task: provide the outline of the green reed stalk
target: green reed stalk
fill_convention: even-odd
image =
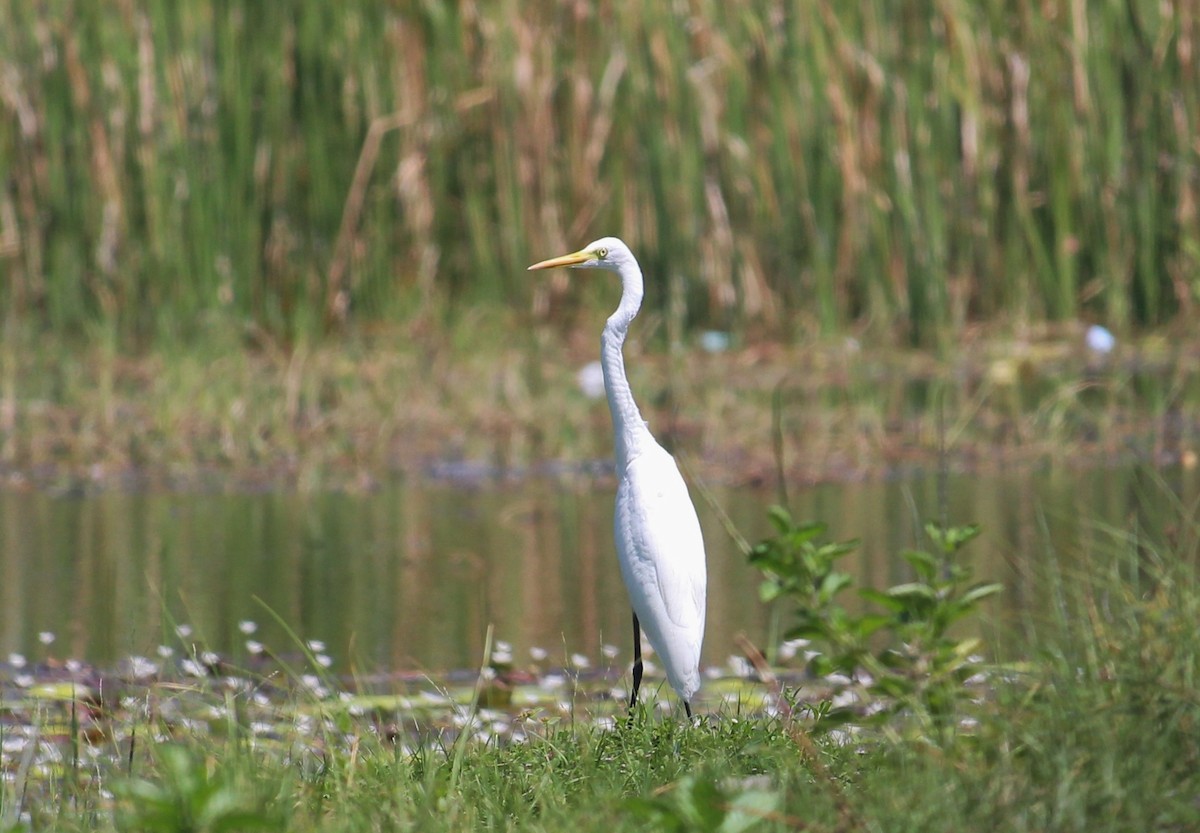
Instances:
[[[505,3],[457,5],[367,2],[346,9],[308,0],[286,5],[219,0],[181,5],[154,0],[109,7],[66,0],[36,5],[0,1],[0,253],[6,275],[0,299],[18,317],[64,333],[107,320],[128,346],[245,322],[287,338],[429,311],[526,302],[539,288],[522,274],[529,259],[609,232],[626,236],[645,260],[652,309],[668,303],[667,281],[681,281],[688,326],[765,330],[787,336],[815,326],[830,334],[867,321],[887,338],[946,344],[969,320],[1101,319],[1119,329],[1160,324],[1194,303],[1200,259],[1199,18],[1185,4],[1064,2],[1013,7],[998,0],[843,4],[814,0],[620,9]],[[363,180],[353,179],[371,124],[388,123]]]

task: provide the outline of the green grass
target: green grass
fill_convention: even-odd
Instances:
[[[949,345],[975,320],[1027,323],[1095,317],[1119,331],[1166,322],[1195,305],[1200,265],[1199,63],[1190,58],[1198,24],[1181,6],[1147,1],[1013,5],[998,0],[917,4],[720,2],[614,10],[552,3],[457,5],[367,2],[336,8],[313,0],[268,6],[252,2],[140,3],[120,10],[55,0],[44,4],[0,3],[0,251],[8,278],[0,288],[7,328],[18,322],[64,334],[98,323],[114,332],[122,349],[202,336],[213,321],[253,325],[284,341],[398,318],[432,327],[482,306],[534,307],[538,321],[560,323],[572,296],[526,277],[525,265],[608,232],[629,238],[652,279],[646,302],[684,332],[717,327],[748,336],[870,332],[881,341]]]
[[[1200,745],[1197,741],[1200,593],[1194,569],[1198,537],[1185,508],[1169,549],[1142,531],[1096,530],[1095,542],[1074,553],[1049,553],[1027,576],[1030,599],[1015,660],[997,665],[975,699],[959,703],[960,730],[932,738],[900,714],[879,728],[813,733],[803,711],[794,722],[781,713],[726,704],[689,726],[679,718],[640,710],[628,719],[597,690],[566,709],[546,703],[478,711],[470,691],[454,695],[460,705],[430,707],[403,695],[341,697],[306,684],[291,690],[236,674],[229,680],[163,686],[116,701],[107,711],[82,713],[67,693],[61,705],[5,702],[5,739],[11,741],[28,725],[39,739],[36,764],[18,743],[6,757],[0,789],[0,825],[16,829],[209,831],[224,830],[524,829],[541,830],[918,830],[1078,831],[1189,830],[1200,824]],[[265,702],[247,696],[253,690],[271,695]]]

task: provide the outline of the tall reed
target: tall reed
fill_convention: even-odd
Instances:
[[[611,232],[630,239],[651,277],[650,306],[681,298],[686,325],[784,333],[815,326],[829,333],[867,321],[886,337],[926,343],[953,337],[967,321],[998,318],[1018,322],[1094,317],[1119,330],[1160,323],[1190,309],[1200,287],[1200,83],[1198,15],[1189,2],[938,0],[916,3],[751,0],[733,5],[710,0],[632,8],[606,2],[360,3],[126,0],[111,4],[0,0],[0,295],[7,316],[66,333],[99,322],[129,343],[199,334],[216,322],[243,322],[285,336],[481,303],[553,309],[562,284],[537,285],[522,273],[530,260]]]

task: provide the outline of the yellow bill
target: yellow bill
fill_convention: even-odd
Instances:
[[[532,265],[528,267],[528,271],[578,265],[596,257],[590,250],[581,250],[577,252],[545,260]]]

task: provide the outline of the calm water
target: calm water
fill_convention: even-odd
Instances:
[[[153,655],[158,645],[182,646],[174,626],[191,625],[190,643],[244,657],[243,619],[260,624],[253,638],[281,651],[295,644],[267,608],[303,638],[323,640],[338,672],[475,667],[488,624],[522,656],[535,645],[560,658],[579,652],[600,662],[603,644],[618,645],[622,662],[629,657],[629,615],[610,538],[613,491],[607,483],[530,480],[478,488],[401,481],[373,494],[104,494],[80,498],[0,491],[0,660],[12,651],[34,658],[79,658],[104,665],[129,654]],[[1198,472],[1124,467],[1085,471],[1057,470],[949,478],[946,507],[950,521],[983,523],[985,535],[971,546],[981,576],[1002,579],[1009,588],[996,607],[1009,610],[1038,605],[1030,567],[1048,556],[1079,564],[1098,548],[1113,545],[1104,525],[1127,528],[1134,520],[1153,537],[1200,496]],[[897,551],[919,544],[919,520],[940,515],[936,479],[919,477],[902,482],[826,486],[792,494],[794,515],[827,521],[832,537],[861,537],[863,547],[846,562],[878,586],[907,576]],[[772,619],[757,598],[758,581],[710,508],[698,501],[709,552],[709,611],[705,658],[715,665],[736,651],[732,639],[739,630],[762,642]],[[773,496],[748,490],[716,489],[714,496],[751,542],[767,533],[764,509]],[[57,636],[49,647],[38,642],[41,631]]]

